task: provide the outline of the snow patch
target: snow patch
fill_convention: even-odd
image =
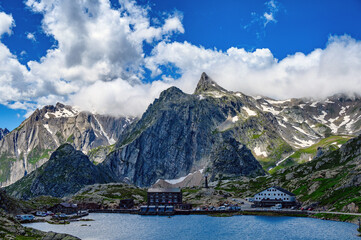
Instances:
[[[328,99],[324,102],[327,103],[329,103],[333,104],[334,102]]]
[[[221,98],[226,95],[220,93],[220,92],[213,91],[211,92],[207,92],[207,94],[208,94],[212,97],[217,98]]]
[[[263,98],[262,96],[255,96],[253,97],[255,100],[259,100]]]
[[[94,114],[94,118],[97,122],[100,128],[101,133],[105,136],[107,140],[110,145],[114,144],[117,142],[112,138],[110,139],[108,135],[104,130],[102,125],[100,123],[96,116]]]
[[[318,101],[314,102],[309,106],[312,107],[316,107],[316,106],[318,103]]]
[[[206,98],[202,95],[199,95],[199,100],[202,100]]]
[[[291,100],[292,99],[282,100],[273,100],[267,99],[265,100],[271,104],[273,104],[277,105],[282,104],[286,102],[290,102]]]
[[[190,176],[198,172],[200,172],[202,174],[204,170],[205,169],[202,169],[198,170],[192,173],[190,173],[187,175],[186,176],[175,179],[169,179],[163,180],[166,182],[170,184],[175,184],[180,183],[189,176]],[[157,183],[159,180],[158,178]]]
[[[242,107],[242,109],[246,111],[249,117],[250,116],[257,116],[257,113],[256,112],[252,110],[247,107]]]
[[[263,151],[262,152],[260,147],[256,147],[255,146],[254,151],[257,156],[262,156],[267,157],[268,156],[267,152]]]
[[[294,126],[291,126],[300,132],[306,135],[310,135],[309,134],[305,132],[302,128]]]
[[[276,110],[272,107],[269,107],[261,104],[262,108],[262,110],[266,112],[270,112],[274,115],[277,115],[281,112]]]
[[[350,122],[350,116],[345,116],[343,120],[343,122],[338,126],[340,127],[344,125],[345,125]]]
[[[313,118],[319,121],[321,121],[321,122],[326,124],[327,122],[325,119],[326,114],[327,116],[327,112],[323,111],[322,110],[322,114],[317,117],[315,117]]]
[[[346,109],[348,109],[342,106],[341,111],[340,109],[339,115],[344,115],[346,113]]]
[[[280,121],[278,121],[278,124],[283,127],[286,128],[288,127],[285,125]]]
[[[44,128],[52,135],[53,135],[53,133],[50,128],[48,124],[43,124]]]
[[[78,110],[74,109],[69,110],[65,108],[60,108],[62,109],[59,109],[53,113],[50,113],[48,112],[43,116],[48,119],[50,118],[50,115],[48,114],[52,114],[55,118],[59,118],[63,117],[67,118],[76,116],[79,113]]]
[[[286,160],[292,155],[295,153],[293,152],[286,157],[276,163],[276,167],[277,166],[279,165]],[[268,169],[270,170],[273,168]]]
[[[236,117],[232,117],[232,122],[234,123],[238,121],[239,120],[238,116],[234,116]]]
[[[297,142],[293,142],[297,145],[304,148],[307,147],[308,147],[314,144],[315,142],[311,140],[302,140],[298,138],[295,136],[292,138]]]

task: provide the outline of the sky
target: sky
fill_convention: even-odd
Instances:
[[[0,128],[14,129],[37,108],[61,102],[86,110],[103,114],[140,116],[151,102],[164,90],[175,85],[187,93],[193,92],[202,72],[206,72],[217,83],[228,90],[239,91],[249,95],[261,95],[279,99],[295,97],[323,98],[338,93],[361,94],[361,0],[322,0],[318,1],[270,0],[245,1],[241,0],[156,0],[119,0],[1,0],[0,5]]]

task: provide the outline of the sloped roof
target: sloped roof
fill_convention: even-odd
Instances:
[[[282,188],[278,186],[274,186],[272,187],[282,192],[291,196],[295,196],[295,194],[293,194],[293,193]]]
[[[162,193],[165,192],[163,193],[168,192],[177,193],[181,192],[181,189],[179,188],[150,188],[149,187],[148,192],[160,192]]]
[[[65,203],[60,203],[60,205],[66,208],[77,208],[77,204]]]

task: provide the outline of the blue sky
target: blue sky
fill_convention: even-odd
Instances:
[[[335,1],[245,1],[227,0],[219,1],[205,0],[139,1],[135,3],[112,0],[109,10],[105,0],[98,4],[79,5],[76,1],[63,1],[68,5],[60,6],[55,0],[52,6],[41,6],[42,0],[2,0],[0,4],[0,11],[13,18],[13,25],[2,24],[10,28],[11,34],[4,32],[0,40],[3,47],[11,52],[12,56],[6,57],[18,61],[0,70],[0,84],[9,88],[0,92],[3,96],[0,100],[0,127],[14,129],[37,107],[62,101],[86,109],[105,113],[121,115],[139,115],[161,91],[173,84],[190,93],[202,71],[210,72],[217,82],[231,90],[242,91],[248,94],[264,94],[275,98],[298,97],[314,97],[317,91],[308,96],[308,90],[293,91],[307,78],[312,78],[317,71],[320,87],[329,82],[330,87],[323,91],[320,98],[340,91],[350,92],[355,84],[361,84],[358,74],[359,63],[353,59],[360,59],[359,48],[361,37],[361,0]],[[114,29],[111,17],[94,22],[98,8],[101,15],[116,9],[120,14],[119,18],[127,21],[130,32],[123,33],[121,28]],[[327,73],[319,75],[320,70],[329,69],[334,70],[340,63],[330,63],[326,60],[350,55],[349,52],[355,55],[346,66],[334,73],[334,79],[329,79]],[[108,46],[99,46],[94,29],[101,29],[109,20],[109,31],[115,31],[104,38]],[[260,87],[264,84],[261,79],[266,78],[271,73],[282,75],[281,79],[266,79],[266,84],[280,83],[280,90],[268,92]],[[89,9],[90,18],[80,18],[76,12],[78,4],[80,9]],[[295,75],[293,70],[289,73],[284,65],[290,65],[298,70],[306,67],[310,68]],[[226,63],[224,72],[209,65],[209,61],[219,65]],[[11,83],[2,80],[1,76],[12,76]],[[143,28],[145,21],[150,24],[137,33],[136,28]],[[345,84],[339,83],[343,78],[348,79]],[[350,74],[344,77],[345,68]],[[79,29],[86,31],[82,36]],[[112,48],[118,54],[112,55]],[[9,62],[4,56],[3,63]],[[87,26],[85,30],[77,26]],[[82,41],[89,43],[83,46]],[[360,87],[354,90],[359,93]],[[99,51],[91,52],[99,47]]]

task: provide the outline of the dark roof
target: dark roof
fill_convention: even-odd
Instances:
[[[282,192],[291,196],[295,196],[295,194],[293,194],[293,193],[282,188],[278,186],[274,186],[272,187]]]
[[[60,205],[66,208],[77,208],[77,204],[65,203],[60,203]]]
[[[164,193],[168,192],[169,194],[169,192],[173,193],[177,193],[181,192],[181,189],[179,188],[150,188],[149,187],[148,192],[159,192],[163,193],[164,191]]]

